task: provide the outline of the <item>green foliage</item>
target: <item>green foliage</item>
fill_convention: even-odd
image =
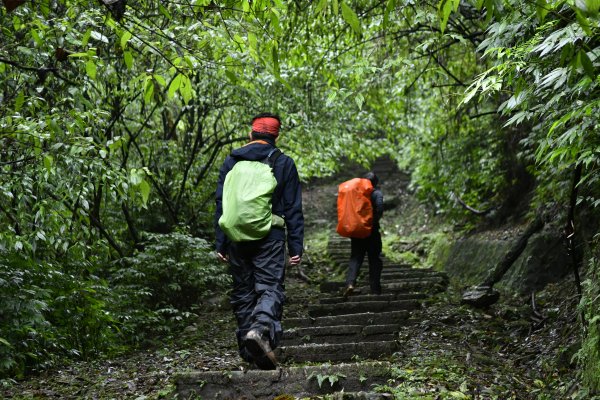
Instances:
[[[0,303],[0,314],[3,322],[0,327],[0,376],[14,375],[21,376],[31,367],[49,367],[62,357],[68,357],[88,359],[93,356],[110,349],[113,345],[116,322],[110,312],[106,308],[106,299],[110,296],[106,283],[94,275],[90,263],[80,263],[61,267],[38,260],[28,260],[13,253],[3,252],[0,255],[0,288],[3,294]]]
[[[586,172],[582,180],[583,187],[595,187],[598,177],[596,171],[600,162],[598,150],[600,146],[597,133],[598,127],[599,87],[597,59],[600,54],[597,38],[600,26],[597,19],[582,14],[581,9],[592,10],[596,7],[580,1],[576,6],[561,2],[546,2],[542,5],[522,6],[520,2],[503,1],[505,7],[512,11],[490,24],[488,37],[478,47],[494,65],[477,78],[467,91],[465,102],[476,96],[489,96],[504,92],[505,98],[498,110],[508,117],[507,126],[521,126],[528,130],[527,135],[521,141],[521,157],[537,164],[533,174],[540,177],[540,202],[560,200],[562,193],[547,187],[565,180],[576,164],[583,164]]]
[[[345,375],[340,373],[326,374],[321,374],[314,372],[307,377],[307,380],[316,379],[320,389],[322,387],[323,383],[328,382],[329,386],[333,388],[335,384],[346,377]]]
[[[600,298],[600,287],[598,279],[598,275],[600,272],[600,262],[598,258],[591,258],[589,264],[587,271],[587,278],[583,283],[584,291],[584,295],[579,306],[584,316],[587,325],[581,348],[576,355],[576,357],[581,368],[580,372],[583,384],[591,393],[600,391],[600,312],[597,305]]]
[[[392,378],[386,386],[377,386],[377,391],[382,392],[392,393],[396,399],[408,400],[413,399],[470,399],[471,395],[466,376],[469,369],[454,360],[445,358],[426,357],[417,359],[411,359],[406,366],[392,366]],[[430,394],[434,391],[435,395]]]
[[[126,342],[139,343],[157,339],[156,334],[168,334],[188,323],[191,318],[197,317],[203,313],[202,300],[215,295],[223,295],[230,284],[229,275],[224,265],[218,262],[210,245],[203,239],[195,238],[179,232],[168,234],[147,234],[144,250],[131,257],[120,260],[112,272],[111,277],[118,315],[121,322],[121,332]]]
[[[424,251],[427,256],[426,265],[431,267],[436,270],[443,271],[444,264],[445,264],[449,257],[453,242],[453,236],[444,232],[439,232],[427,236],[427,249]]]

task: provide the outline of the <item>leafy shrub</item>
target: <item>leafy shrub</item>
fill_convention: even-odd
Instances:
[[[105,309],[105,301],[109,293],[106,283],[90,273],[88,268],[82,268],[82,265],[60,265],[23,258],[14,254],[0,253],[0,321],[0,376],[22,376],[30,369],[52,366],[59,359],[65,357],[87,358],[92,355],[105,351],[111,347],[115,323],[111,315]]]
[[[117,298],[116,302],[122,325],[122,333],[126,336],[126,340],[136,344],[152,340],[152,334],[167,334],[199,313],[202,299],[223,292],[229,286],[229,276],[224,266],[218,262],[207,241],[182,233],[176,232],[168,234],[147,234],[144,251],[120,261],[112,276],[112,280]]]
[[[600,311],[598,308],[598,301],[600,298],[600,285],[598,279],[598,275],[600,272],[600,259],[592,258],[589,264],[589,268],[587,273],[588,277],[583,283],[584,289],[584,294],[580,306],[580,308],[586,318],[587,328],[587,332],[583,340],[581,348],[576,355],[581,368],[580,369],[583,385],[592,392],[600,391]]]

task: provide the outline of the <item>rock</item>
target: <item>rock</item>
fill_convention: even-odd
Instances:
[[[497,302],[500,296],[499,291],[491,287],[487,286],[474,286],[463,293],[462,299],[462,303],[470,305],[479,308],[486,308]]]

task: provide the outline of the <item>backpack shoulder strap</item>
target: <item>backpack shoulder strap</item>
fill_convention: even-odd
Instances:
[[[275,163],[277,160],[283,153],[280,149],[276,148],[273,148],[269,153],[266,159],[268,165],[272,168],[274,167]]]

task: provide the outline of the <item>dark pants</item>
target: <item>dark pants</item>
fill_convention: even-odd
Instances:
[[[282,336],[281,318],[285,299],[284,287],[285,265],[285,242],[278,240],[263,240],[256,242],[248,242],[234,243],[230,246],[229,253],[230,272],[233,279],[233,287],[230,298],[234,313],[237,319],[238,328],[236,334],[241,357],[248,361],[253,360],[244,348],[243,339],[249,330],[256,329],[269,339],[272,349],[276,348]]]
[[[356,281],[362,264],[364,259],[365,253],[368,255],[369,269],[369,279],[370,289],[372,294],[381,294],[381,284],[380,280],[383,264],[380,255],[382,251],[382,245],[381,236],[379,231],[374,231],[369,237],[362,239],[351,238],[351,255],[346,280],[346,285],[356,285]]]

